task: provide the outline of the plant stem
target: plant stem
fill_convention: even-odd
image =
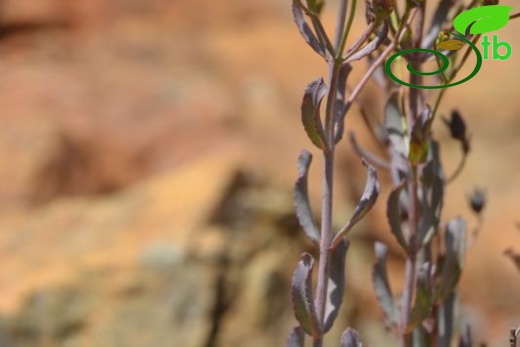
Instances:
[[[318,275],[318,280],[316,294],[316,306],[319,321],[323,324],[324,320],[327,291],[330,256],[330,245],[332,238],[332,218],[333,196],[333,179],[334,157],[334,150],[324,151],[324,160],[322,210],[321,236]],[[313,347],[322,347],[322,337],[315,339]]]
[[[324,324],[330,259],[330,246],[332,239],[332,225],[333,191],[334,151],[335,147],[334,134],[334,127],[336,116],[336,111],[337,93],[339,73],[341,67],[341,63],[334,55],[329,61],[329,88],[327,100],[325,120],[325,131],[329,140],[329,144],[323,151],[324,164],[323,169],[323,184],[322,207],[321,233],[319,257],[318,276],[316,291],[315,304],[321,326]],[[348,0],[341,0],[339,7],[334,40],[335,55],[341,57],[343,53],[340,49],[342,37],[344,33]],[[323,335],[313,338],[313,347],[323,347]]]
[[[399,342],[400,347],[408,347],[412,345],[411,332],[407,329],[410,322],[411,309],[416,283],[416,265],[417,251],[416,240],[418,229],[419,214],[417,193],[418,187],[418,174],[417,165],[410,162],[411,174],[407,179],[409,201],[408,210],[409,240],[408,240],[409,248],[407,252],[405,275],[405,282],[403,294]],[[425,102],[422,89],[412,88],[409,94],[408,133],[408,139],[412,139],[412,133],[416,122],[424,107]],[[422,41],[424,22],[425,3],[423,2],[418,6],[416,11],[417,15],[413,40],[416,47],[419,47]],[[412,59],[415,64],[414,68],[420,71],[423,60],[421,54],[416,54]],[[422,76],[411,73],[410,78],[410,83],[418,85],[422,85]]]

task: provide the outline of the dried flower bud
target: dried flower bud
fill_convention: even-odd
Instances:
[[[377,19],[379,21],[384,19],[394,10],[395,6],[395,0],[372,0],[372,7],[376,17],[376,21]]]
[[[453,110],[451,114],[451,118],[450,120],[443,118],[444,122],[448,127],[450,131],[452,138],[456,139],[463,142],[467,140],[466,137],[466,126],[464,121],[460,114],[457,110]]]
[[[479,215],[485,206],[486,200],[486,196],[485,191],[477,187],[473,189],[473,191],[469,197],[470,206],[473,211]]]

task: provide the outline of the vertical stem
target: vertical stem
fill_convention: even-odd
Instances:
[[[408,186],[409,200],[409,209],[408,213],[409,217],[409,224],[410,234],[409,243],[410,247],[406,258],[405,283],[402,300],[401,325],[400,330],[399,343],[400,347],[409,347],[411,344],[411,332],[407,332],[407,328],[409,323],[412,301],[414,294],[416,282],[416,265],[417,251],[415,245],[415,238],[417,234],[418,220],[417,181],[417,169],[414,165],[412,169],[412,177],[409,178]]]
[[[334,129],[337,110],[336,111],[337,92],[340,64],[333,56],[329,61],[329,88],[326,109],[325,131],[327,135],[329,144],[323,151],[324,162],[323,171],[323,185],[322,208],[321,235],[319,256],[318,277],[315,302],[319,320],[321,325],[324,323],[330,260],[330,249],[332,238],[332,224],[333,190],[334,152],[335,143],[334,138]],[[334,47],[336,54],[341,57],[342,52],[337,52],[340,48],[343,33],[345,29],[345,23],[348,0],[341,0],[339,5],[338,16],[334,40]],[[323,336],[318,336],[313,339],[313,347],[323,347]]]
[[[410,163],[411,167],[411,177],[408,178],[408,186],[409,204],[408,208],[409,236],[409,249],[407,253],[405,275],[405,284],[402,299],[402,307],[400,327],[399,347],[410,347],[412,344],[412,334],[408,330],[412,302],[414,294],[416,282],[416,267],[417,255],[416,240],[419,216],[417,195],[418,185],[418,171],[416,165]],[[408,139],[411,139],[414,126],[424,106],[424,98],[422,89],[412,88],[409,95],[408,132]],[[422,40],[424,25],[425,0],[417,8],[414,28],[412,35],[414,46],[420,48]],[[417,71],[421,71],[422,59],[422,54],[418,53],[412,56],[412,63]],[[410,78],[410,83],[420,85],[422,85],[422,76],[411,73]]]
[[[321,240],[318,273],[318,279],[315,302],[319,320],[322,324],[324,322],[325,308],[328,280],[330,257],[330,250],[329,252],[332,236],[332,218],[333,178],[334,156],[334,151],[324,151],[324,177],[323,186],[322,209]]]

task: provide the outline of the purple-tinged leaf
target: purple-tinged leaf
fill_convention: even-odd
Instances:
[[[336,144],[342,139],[344,131],[344,120],[346,115],[345,110],[346,104],[345,97],[347,80],[349,75],[352,70],[352,66],[349,64],[343,64],[340,68],[338,76],[338,80],[336,106],[337,113],[335,119],[334,139]]]
[[[376,21],[376,15],[372,6],[372,5],[371,1],[369,1],[365,0],[365,16],[367,24],[370,24]]]
[[[347,328],[342,334],[340,347],[361,347],[364,345],[363,344],[360,337],[358,332],[355,330],[351,328]]]
[[[389,196],[387,206],[387,216],[391,229],[392,234],[393,234],[398,242],[404,250],[408,249],[407,241],[405,239],[402,229],[402,222],[400,204],[400,196],[403,189],[405,185],[405,182],[403,182],[393,189]]]
[[[343,55],[343,59],[344,61],[353,54],[359,50],[362,46],[369,38],[372,34],[374,30],[376,24],[374,20],[368,24],[364,31],[356,40],[347,50]]]
[[[307,87],[305,91],[301,107],[301,115],[304,128],[308,136],[314,145],[321,149],[327,148],[328,144],[327,138],[324,131],[320,116],[320,110],[321,102],[327,91],[327,87],[322,77],[320,77],[312,81]]]
[[[459,347],[473,347],[471,333],[471,328],[469,324],[467,324],[466,323],[465,328],[460,337],[459,342]]]
[[[324,333],[325,332],[329,331],[333,324],[337,316],[342,303],[345,287],[345,259],[349,244],[347,240],[343,239],[332,251],[330,265],[327,292],[327,299],[325,309]]]
[[[421,176],[423,185],[425,192],[423,199],[423,215],[420,221],[419,228],[419,234],[417,238],[418,246],[420,247],[426,245],[436,233],[439,226],[444,196],[444,176],[440,162],[439,153],[439,146],[437,142],[431,141],[430,146],[430,158],[426,165],[423,167]]]
[[[293,308],[295,316],[301,327],[311,336],[319,336],[321,333],[321,327],[318,319],[313,297],[312,292],[312,272],[314,261],[313,257],[307,253],[303,253],[296,269],[293,274],[291,289]]]
[[[372,75],[372,79],[376,84],[377,85],[386,92],[389,88],[390,79],[385,71],[384,64],[380,64],[376,69]],[[377,58],[370,54],[367,58],[368,65],[371,67],[376,59]]]
[[[365,189],[357,206],[352,216],[349,221],[345,224],[335,236],[332,244],[332,248],[336,247],[339,243],[358,222],[371,210],[375,203],[379,194],[380,188],[379,182],[377,176],[377,171],[373,167],[369,165],[367,172],[367,180],[366,184]]]
[[[288,336],[286,344],[286,347],[304,347],[305,338],[305,334],[304,330],[299,326],[295,326],[292,330]]]
[[[369,164],[380,169],[390,171],[390,164],[375,154],[370,152],[364,148],[360,146],[356,139],[354,132],[350,132],[350,141],[356,154],[363,160]]]
[[[388,279],[386,268],[386,263],[388,248],[386,245],[380,242],[376,242],[374,246],[376,257],[376,263],[373,269],[372,276],[373,283],[377,298],[382,309],[388,321],[392,324],[396,325],[398,321],[398,313]]]
[[[349,63],[360,60],[367,56],[379,48],[384,41],[387,37],[388,33],[388,25],[386,21],[385,21],[381,30],[377,34],[376,38],[355,53],[349,56],[344,62]]]
[[[408,150],[405,138],[404,116],[403,115],[399,108],[398,95],[397,93],[393,93],[389,99],[385,107],[385,112],[384,123],[388,133],[389,138],[388,138],[392,151],[404,155],[406,158],[408,155]]]
[[[305,41],[319,54],[325,58],[325,48],[319,41],[307,23],[305,19],[303,11],[304,7],[300,0],[293,0],[292,7],[293,16],[299,30]]]
[[[308,194],[308,171],[312,160],[312,156],[309,152],[302,150],[298,159],[297,165],[298,167],[298,177],[294,187],[293,197],[296,215],[301,226],[308,237],[313,241],[319,244],[320,236],[314,220]]]
[[[441,276],[440,282],[437,288],[435,295],[435,300],[443,300],[448,294],[454,290],[459,280],[464,264],[464,260],[466,245],[466,221],[460,217],[457,217],[449,222],[446,227],[445,234],[445,245],[446,253],[443,260]]]

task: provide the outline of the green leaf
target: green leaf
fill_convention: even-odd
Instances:
[[[386,268],[386,263],[388,248],[386,245],[380,242],[376,242],[374,246],[376,255],[376,263],[373,269],[372,276],[373,283],[377,298],[381,307],[384,312],[387,319],[391,324],[397,325],[398,321],[398,312],[388,280]]]
[[[320,116],[320,110],[321,102],[327,91],[327,88],[323,79],[320,77],[311,82],[307,87],[305,91],[301,107],[301,112],[302,122],[305,130],[312,143],[321,149],[325,149],[329,145],[324,131]]]
[[[321,327],[318,319],[313,297],[312,292],[312,271],[314,262],[314,258],[309,253],[303,253],[298,264],[296,269],[293,274],[291,286],[291,294],[294,314],[301,327],[311,336],[319,336],[321,333]]]
[[[312,156],[309,152],[302,150],[298,159],[297,165],[298,167],[298,177],[295,184],[293,194],[294,205],[297,218],[306,235],[313,241],[319,245],[320,236],[315,222],[313,216],[308,194],[308,172],[312,160]]]
[[[465,35],[468,30],[470,34],[482,34],[494,31],[503,28],[508,22],[510,17],[509,13],[513,8],[513,7],[502,5],[491,5],[489,6],[484,6],[471,9],[460,13],[453,21],[454,28],[461,34]]]

